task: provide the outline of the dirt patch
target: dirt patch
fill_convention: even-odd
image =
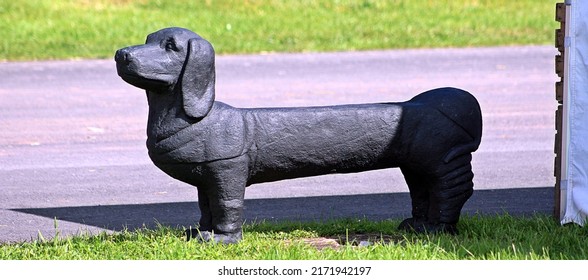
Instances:
[[[348,245],[362,247],[368,246],[376,244],[382,244],[399,243],[404,240],[401,236],[397,236],[387,235],[375,233],[368,233],[366,234],[355,234],[332,236],[326,237],[306,238],[300,239],[306,244],[308,244],[318,249],[318,250],[322,250],[326,248],[337,249],[342,246]]]

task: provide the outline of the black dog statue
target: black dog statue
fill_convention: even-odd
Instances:
[[[441,232],[456,233],[461,209],[473,192],[472,152],[476,151],[481,141],[482,127],[481,111],[477,100],[468,92],[453,88],[440,88],[425,92],[405,102],[314,107],[268,108],[245,109],[233,107],[215,100],[215,54],[211,44],[190,30],[179,28],[166,28],[148,35],[145,44],[119,49],[115,55],[118,75],[129,84],[146,90],[149,107],[147,130],[147,147],[153,163],[169,176],[197,187],[201,217],[198,229],[187,230],[188,239],[213,240],[228,243],[238,242],[242,237],[242,222],[245,188],[255,183],[334,173],[346,173],[396,167],[400,168],[408,186],[412,202],[412,217],[403,221],[398,228],[420,232]]]

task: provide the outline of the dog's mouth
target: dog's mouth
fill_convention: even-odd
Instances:
[[[173,83],[165,80],[158,79],[154,79],[142,76],[134,72],[132,72],[125,68],[117,67],[117,71],[119,76],[126,82],[134,86],[147,90],[151,90],[171,87]]]

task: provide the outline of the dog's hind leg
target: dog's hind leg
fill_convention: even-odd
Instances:
[[[409,187],[412,201],[412,218],[405,219],[399,226],[399,229],[403,230],[419,232],[444,232],[454,234],[458,233],[456,225],[460,216],[462,208],[473,192],[473,174],[471,164],[472,155],[470,154],[455,158],[449,163],[440,164],[433,172],[425,173],[424,171],[416,172],[412,169],[404,168],[401,169]]]
[[[438,209],[434,209],[435,214],[438,218],[438,230],[444,231],[450,233],[457,233],[457,229],[456,225],[459,219],[463,206],[473,193],[473,174],[471,165],[472,155],[468,154],[456,158],[442,167],[435,183],[431,191],[431,197],[436,203]],[[432,209],[430,208],[430,214]]]
[[[428,221],[429,201],[429,194],[430,184],[425,177],[421,174],[409,168],[402,167],[401,170],[409,189],[412,206],[412,217],[404,220],[398,227],[400,229],[410,231],[424,231],[424,224]]]

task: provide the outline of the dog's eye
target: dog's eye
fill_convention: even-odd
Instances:
[[[177,51],[178,49],[176,45],[174,40],[172,38],[171,40],[167,40],[164,47],[166,51]]]

